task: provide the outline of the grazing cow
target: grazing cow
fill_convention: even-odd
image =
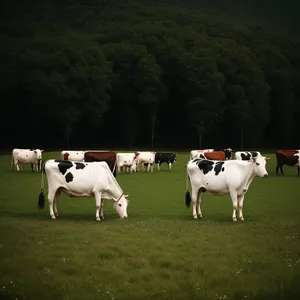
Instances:
[[[238,151],[236,152],[235,153],[235,159],[238,160],[249,160],[253,157],[261,156],[261,153],[258,151]]]
[[[85,151],[65,150],[61,152],[61,159],[64,160],[74,161],[78,162],[82,162],[84,159],[84,155]]]
[[[190,161],[187,165],[187,179],[186,196],[185,200],[188,208],[192,200],[193,204],[193,210],[192,214],[195,219],[202,218],[202,214],[200,206],[203,193],[207,191],[214,195],[221,195],[230,194],[233,205],[233,221],[237,221],[236,214],[237,207],[239,210],[239,216],[240,220],[244,220],[242,209],[243,209],[243,205],[244,197],[252,181],[255,176],[263,177],[267,177],[268,175],[266,168],[266,160],[270,158],[259,156],[258,157],[254,157],[249,161],[240,161],[234,160],[220,161],[216,161],[201,159],[197,159]],[[192,197],[190,194],[188,187],[188,179],[190,179],[192,190]]]
[[[220,151],[224,152],[225,156],[225,161],[226,159],[230,159],[232,158],[232,154],[233,150],[231,148],[227,148],[225,149],[216,149],[213,151]]]
[[[112,151],[86,151],[84,155],[84,160],[85,162],[104,161],[107,163],[114,176],[116,177],[116,161],[117,163],[116,153]]]
[[[32,172],[37,171],[41,169],[42,153],[45,150],[37,149],[19,149],[15,148],[12,152],[12,169],[13,171],[14,167],[19,171],[23,171],[22,163],[30,163],[31,165]]]
[[[204,152],[202,155],[201,153],[199,158],[211,160],[225,160],[225,152],[223,151],[215,151],[211,152]]]
[[[169,167],[169,170],[171,170],[172,165],[175,161],[176,163],[176,154],[174,153],[156,153],[155,156],[155,162],[158,166],[158,170],[160,170],[160,167],[163,162],[167,163]]]
[[[151,168],[151,172],[153,172],[153,164],[155,161],[155,156],[156,152],[139,152],[141,151],[135,153],[135,154],[137,158],[137,171],[140,171],[140,167],[142,164],[144,173],[145,171],[145,165],[147,165],[147,171],[149,172]]]
[[[117,169],[119,174],[122,170],[125,172],[131,172],[136,170],[136,167],[132,165],[134,165],[134,161],[136,160],[136,156],[135,153],[117,153]]]
[[[198,158],[200,158],[200,155],[204,153],[205,152],[212,152],[215,150],[213,149],[206,149],[202,150],[192,150],[190,153],[190,160]]]
[[[293,167],[297,167],[298,171],[298,175],[299,177],[300,169],[300,150],[278,150],[277,149],[276,154],[277,161],[276,172],[278,176],[278,170],[280,169],[282,175],[284,175],[283,172],[283,165],[291,166]]]
[[[43,168],[41,190],[38,201],[38,205],[40,209],[44,209],[45,197],[43,192],[44,182],[43,173],[47,174],[48,186],[48,198],[50,213],[50,217],[54,219],[58,217],[57,204],[57,200],[62,191],[70,197],[80,198],[85,197],[90,198],[95,196],[96,204],[96,220],[104,219],[103,209],[104,201],[103,199],[112,199],[114,202],[114,207],[121,219],[127,219],[127,208],[128,202],[126,198],[129,195],[125,195],[112,173],[106,162],[94,162],[90,163],[84,162],[75,162],[60,160],[49,160],[44,163]]]

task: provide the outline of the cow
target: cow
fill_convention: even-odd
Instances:
[[[261,156],[261,153],[258,151],[239,151],[235,152],[235,156],[234,154],[236,160],[249,160],[253,157]]]
[[[63,150],[61,153],[61,158],[62,160],[66,160],[80,162],[84,161],[84,155],[85,151],[67,150]]]
[[[159,171],[160,169],[161,164],[165,162],[165,163],[169,164],[168,165],[170,171],[172,167],[172,165],[177,160],[176,155],[175,153],[158,153],[158,151],[155,155],[155,163],[157,164],[158,168]]]
[[[187,167],[186,197],[185,198],[186,206],[189,207],[192,200],[193,204],[193,208],[192,212],[194,219],[202,218],[202,214],[200,206],[203,193],[207,191],[214,195],[221,195],[230,194],[233,205],[233,212],[232,217],[233,221],[237,221],[236,212],[237,208],[239,208],[239,216],[240,220],[244,221],[243,212],[243,205],[244,197],[254,177],[257,176],[264,178],[268,176],[268,173],[266,169],[266,162],[269,158],[261,156],[254,157],[249,161],[232,160],[222,161],[217,161],[201,159],[190,160]],[[192,195],[190,195],[188,184],[189,178],[192,189]]]
[[[112,151],[86,151],[84,155],[84,161],[86,162],[103,161],[107,162],[108,165],[110,169],[116,178],[116,164],[117,162],[116,153]]]
[[[117,153],[117,169],[119,174],[123,169],[123,171],[128,172],[136,171],[136,154],[134,153]],[[135,163],[135,167],[134,165]]]
[[[190,160],[197,158],[200,158],[200,155],[204,153],[205,152],[211,152],[215,150],[213,149],[206,149],[202,150],[192,150],[190,153]]]
[[[156,152],[144,152],[138,151],[140,152],[136,152],[135,154],[137,158],[137,172],[138,170],[139,172],[141,164],[143,167],[143,171],[145,171],[145,165],[147,165],[147,171],[150,172],[150,169],[152,173],[153,171],[153,164],[155,160],[155,156]]]
[[[219,151],[224,152],[225,156],[225,160],[230,159],[232,158],[232,154],[233,150],[230,148],[226,148],[222,149],[214,149],[214,151]]]
[[[57,201],[62,192],[71,197],[80,198],[84,197],[88,198],[95,197],[96,203],[96,220],[99,221],[104,219],[103,207],[104,203],[104,199],[112,199],[114,202],[114,207],[121,219],[128,219],[127,210],[128,202],[126,198],[129,195],[125,195],[112,173],[107,163],[105,162],[74,162],[62,160],[47,160],[43,166],[41,185],[41,191],[38,200],[38,207],[43,210],[45,202],[45,196],[43,191],[44,185],[44,173],[46,173],[48,185],[48,198],[50,214],[51,219],[55,219],[59,216],[57,208]]]
[[[226,156],[225,158],[225,152],[223,151],[214,151],[212,152],[205,152],[201,154],[200,154],[199,158],[211,160],[225,160]]]
[[[12,152],[12,169],[13,171],[15,167],[18,171],[23,171],[22,163],[30,163],[32,172],[36,171],[40,171],[41,167],[42,155],[43,150],[39,149],[19,149],[15,148]]]
[[[278,174],[279,168],[280,170],[282,175],[284,175],[283,170],[283,166],[285,165],[295,167],[297,167],[298,171],[298,175],[299,177],[300,169],[300,150],[277,150],[276,153],[277,163],[276,170],[277,176]]]

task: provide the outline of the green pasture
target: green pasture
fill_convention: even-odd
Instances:
[[[48,205],[40,212],[37,207],[37,201],[40,190],[41,173],[31,173],[29,165],[24,166],[24,172],[11,171],[11,155],[0,155],[0,299],[112,299],[254,299],[300,299],[300,179],[295,168],[284,167],[285,176],[276,176],[275,171],[275,157],[272,153],[267,165],[269,175],[268,179],[254,178],[244,201],[244,222],[232,222],[232,204],[229,196],[216,197],[205,193],[202,203],[203,220],[193,220],[192,209],[185,206],[186,176],[185,166],[189,157],[188,153],[178,153],[178,162],[173,165],[172,171],[168,171],[165,164],[159,173],[156,165],[154,173],[119,174],[117,179],[124,192],[129,195],[128,220],[120,220],[112,207],[112,201],[105,200],[105,221],[95,222],[95,200],[61,197],[59,203],[60,219],[50,221]],[[44,159],[60,157],[58,152],[43,152]]]

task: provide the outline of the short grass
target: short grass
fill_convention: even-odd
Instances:
[[[178,153],[178,161],[171,172],[164,166],[160,172],[155,169],[155,173],[120,174],[117,179],[125,193],[129,194],[128,221],[120,220],[112,207],[112,202],[107,200],[105,204],[105,221],[95,222],[95,199],[72,199],[62,196],[59,205],[61,218],[54,221],[50,220],[48,207],[43,211],[37,210],[37,200],[40,189],[41,173],[31,173],[29,165],[24,172],[12,172],[10,168],[10,155],[0,156],[0,299],[167,299],[300,299],[300,179],[295,168],[285,167],[285,177],[275,175],[275,155],[268,161],[269,179],[255,178],[245,198],[244,209],[245,222],[231,222],[232,204],[229,196],[215,197],[205,193],[202,203],[203,220],[192,220],[192,210],[185,207],[186,165],[189,153]],[[44,153],[44,159],[59,157],[59,152]]]

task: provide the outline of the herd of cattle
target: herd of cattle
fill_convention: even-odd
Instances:
[[[42,178],[41,191],[38,202],[39,207],[43,209],[45,201],[44,192],[44,172],[47,176],[48,184],[48,197],[50,216],[54,220],[58,215],[56,201],[62,192],[71,197],[95,197],[96,203],[96,220],[104,219],[103,209],[104,199],[112,199],[116,211],[122,219],[127,219],[127,196],[123,192],[116,179],[117,173],[126,172],[139,172],[141,167],[143,171],[153,172],[153,164],[157,164],[159,170],[162,163],[167,163],[170,171],[176,159],[176,153],[163,153],[150,151],[127,153],[118,153],[111,151],[62,151],[60,160],[54,159],[45,161],[42,168],[42,149],[12,149],[12,168],[21,171],[23,163],[30,163],[32,171],[42,171]],[[192,201],[193,206],[192,214],[195,219],[203,217],[200,206],[203,193],[207,191],[214,195],[221,195],[230,194],[233,205],[233,221],[237,220],[236,213],[239,209],[239,219],[244,220],[242,213],[244,197],[252,181],[255,176],[264,178],[268,176],[266,168],[266,163],[269,158],[264,156],[259,151],[240,151],[233,153],[231,148],[219,150],[215,149],[194,150],[190,151],[190,160],[187,165],[186,207],[189,207]],[[277,161],[276,172],[280,171],[283,176],[283,165],[298,167],[298,176],[299,176],[300,162],[300,150],[276,150]],[[192,196],[190,193],[188,187],[190,182],[192,189]]]

